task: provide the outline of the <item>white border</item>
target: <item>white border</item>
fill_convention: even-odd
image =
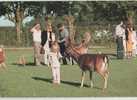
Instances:
[[[82,100],[80,99],[84,100],[82,99],[87,100],[137,100],[137,97],[48,97],[44,96],[46,97],[0,97],[0,100],[17,100],[15,99],[20,100],[65,100],[63,99],[67,100],[71,100],[69,99],[76,100]],[[56,1],[137,1],[135,0],[38,0],[40,1],[36,0],[31,1],[33,0],[0,0],[0,2],[6,2],[21,1],[28,1],[33,2],[34,1],[38,2],[45,1],[53,1],[51,2]]]
[[[37,2],[46,1],[137,1],[137,0],[0,0],[0,2],[4,2],[9,1],[9,2],[16,1],[31,1],[29,2],[33,1],[31,2],[35,1]]]
[[[19,97],[21,98],[17,97],[13,98],[15,97],[11,98],[0,98],[0,100],[65,100],[63,99],[67,100],[71,100],[69,99],[74,100],[84,100],[82,99],[87,100],[137,100],[137,98],[135,97],[78,97],[80,98],[76,97],[44,97],[46,98],[42,97]]]

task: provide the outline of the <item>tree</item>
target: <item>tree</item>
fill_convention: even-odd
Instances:
[[[31,16],[33,15],[35,16],[40,14],[41,9],[39,8],[42,8],[37,6],[40,6],[36,3],[28,2],[23,2],[19,1],[21,2],[2,2],[1,5],[2,5],[1,7],[2,11],[1,15],[5,15],[9,20],[15,23],[16,33],[17,34],[16,37],[17,35],[16,39],[19,45],[21,43],[22,27],[22,23],[23,19],[27,17],[27,16]]]

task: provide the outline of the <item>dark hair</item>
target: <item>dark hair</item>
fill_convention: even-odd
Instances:
[[[126,27],[125,32],[126,39],[128,42],[128,31]]]
[[[49,17],[47,15],[45,18],[45,21],[49,20]]]
[[[60,23],[56,26],[59,28],[63,26],[65,24],[61,23]]]

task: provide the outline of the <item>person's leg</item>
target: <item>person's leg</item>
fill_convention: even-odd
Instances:
[[[65,60],[64,49],[64,44],[63,43],[59,43],[60,48],[60,52],[62,56],[62,60],[63,64],[66,64]]]
[[[36,44],[37,43],[33,42],[34,52],[34,64],[37,65],[36,56]]]
[[[56,83],[56,69],[53,65],[52,67],[51,65],[52,71],[53,83]]]
[[[39,42],[35,42],[35,53],[36,57],[35,55],[36,61],[36,65],[40,65],[40,43]]]
[[[44,64],[49,65],[48,55],[50,50],[49,51],[49,47],[47,45],[49,44],[45,44],[44,48],[45,52],[44,57]]]
[[[57,67],[56,70],[57,82],[59,85],[60,83],[60,67]]]
[[[118,59],[122,59],[123,57],[123,39],[120,37],[118,37],[117,40],[117,57]]]
[[[63,60],[63,64],[67,64],[67,61],[65,55],[66,46],[65,48],[65,43],[66,42],[62,43],[62,52]]]
[[[44,59],[44,64],[48,65],[46,64],[48,64],[47,53],[45,50]]]
[[[38,54],[38,60],[40,64],[41,62],[41,53],[40,55],[41,45],[39,41],[38,45],[38,49],[37,54],[38,52],[37,56]]]
[[[62,43],[59,43],[60,48],[60,52],[62,56],[64,55],[63,52],[63,47]]]
[[[132,51],[132,56],[135,57],[136,57],[136,52],[134,48]]]
[[[124,57],[126,57],[126,40],[123,40],[123,44],[124,50]]]

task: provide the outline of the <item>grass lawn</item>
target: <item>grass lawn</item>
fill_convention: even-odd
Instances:
[[[136,97],[137,95],[137,58],[130,59],[118,60],[115,58],[111,58],[109,67],[110,75],[108,82],[108,88],[103,93],[101,89],[103,86],[103,79],[96,73],[94,73],[94,78],[93,76],[94,82],[94,88],[90,88],[89,85],[90,84],[89,77],[89,73],[86,74],[86,80],[85,78],[84,88],[79,88],[80,86],[80,79],[81,73],[80,68],[76,65],[62,65],[61,68],[61,82],[60,86],[56,86],[51,83],[51,69],[45,66],[41,66],[37,67],[32,65],[33,59],[33,51],[31,50],[6,50],[7,59],[6,61],[8,69],[6,71],[2,70],[0,70],[0,96],[3,97],[116,97],[125,97],[129,96]],[[27,59],[28,64],[24,67],[16,64],[18,57],[23,54],[24,54],[26,59]],[[90,51],[93,52],[99,51],[104,52],[110,52],[108,53],[114,52],[114,50],[108,49],[94,49]]]

